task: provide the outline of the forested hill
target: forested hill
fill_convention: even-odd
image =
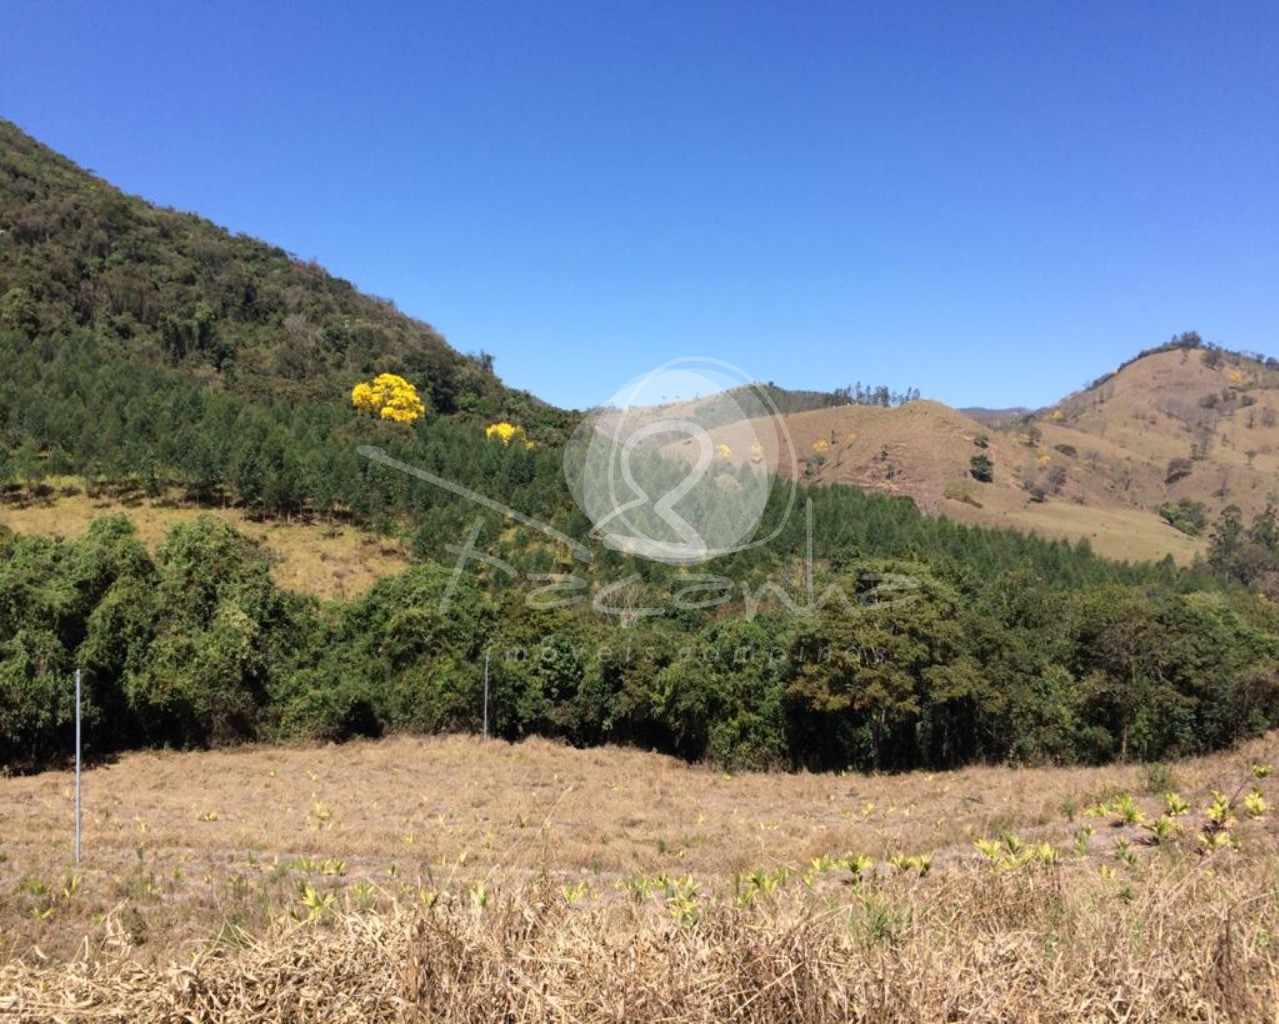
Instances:
[[[354,380],[380,372],[398,373],[418,381],[432,412],[493,411],[538,406],[531,396],[509,392],[492,372],[491,359],[458,354],[432,327],[399,313],[390,302],[359,293],[350,283],[269,244],[229,232],[195,215],[159,208],[108,184],[31,138],[11,123],[0,119],[0,327],[28,336],[69,340],[79,333],[94,335],[106,355],[178,368],[201,382],[259,399],[330,399],[349,390]]]

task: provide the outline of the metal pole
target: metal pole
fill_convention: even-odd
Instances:
[[[75,674],[75,780],[75,863],[79,866],[81,859],[81,670],[77,668]]]
[[[483,718],[483,735],[486,740],[489,734],[489,653],[487,650],[485,654],[484,677],[484,695]]]

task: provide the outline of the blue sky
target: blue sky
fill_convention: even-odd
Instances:
[[[1279,4],[777,4],[689,2],[320,4],[288,10],[244,3],[69,4],[20,0],[5,7],[0,114],[126,190],[279,244],[434,324],[462,351],[490,350],[504,379],[562,405],[589,406],[668,358],[709,355],[786,386],[827,388],[859,381],[913,387],[953,405],[1047,404],[1134,353],[1185,329],[1234,347],[1279,354]]]

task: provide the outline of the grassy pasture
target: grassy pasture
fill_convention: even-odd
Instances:
[[[630,749],[569,750],[538,739],[514,745],[469,737],[407,738],[315,748],[250,747],[205,753],[137,753],[85,773],[84,863],[71,865],[72,775],[62,772],[0,780],[0,1019],[33,1020],[800,1020],[1273,1020],[1279,1002],[1279,786],[1264,768],[1279,759],[1279,736],[1231,752],[1168,766],[1024,769],[987,767],[933,775],[731,775]]]

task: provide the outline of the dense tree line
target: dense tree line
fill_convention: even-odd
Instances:
[[[623,625],[613,595],[601,614],[602,576],[587,580],[581,601],[550,600],[529,578],[505,583],[479,561],[462,567],[429,560],[377,583],[359,600],[328,605],[277,590],[264,551],[215,516],[199,516],[174,528],[152,558],[119,514],[100,518],[75,541],[0,536],[0,766],[18,771],[60,761],[69,753],[72,670],[84,669],[89,744],[97,755],[140,745],[206,745],[255,738],[319,738],[479,729],[487,659],[494,732],[509,739],[537,732],[578,744],[631,743],[731,766],[890,769],[952,766],[979,761],[1097,762],[1120,757],[1152,759],[1213,749],[1279,724],[1279,609],[1238,590],[1119,578],[1082,587],[1044,585],[1033,556],[998,568],[981,560],[843,557],[821,562],[811,601],[794,575],[774,577],[791,604],[764,589],[753,603],[686,570],[636,582],[639,614]],[[1039,558],[1077,559],[1070,548],[1045,546]]]

